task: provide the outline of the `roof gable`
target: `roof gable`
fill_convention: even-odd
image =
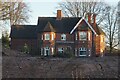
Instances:
[[[80,24],[81,24],[84,19],[85,23],[87,23],[88,27],[94,32],[94,34],[98,35],[97,34],[96,32],[91,25],[86,21],[86,18],[85,20],[83,16],[79,21],[71,31],[70,34],[72,34],[79,25]]]
[[[43,31],[46,32],[55,32],[55,30],[51,24],[49,23],[51,22],[48,22],[45,27]]]

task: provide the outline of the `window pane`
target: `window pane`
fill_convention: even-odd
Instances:
[[[80,39],[81,40],[86,40],[87,38],[87,33],[85,32],[81,32],[79,33]]]
[[[50,34],[45,34],[45,40],[50,40]]]
[[[61,40],[66,40],[66,35],[64,34],[61,35]]]

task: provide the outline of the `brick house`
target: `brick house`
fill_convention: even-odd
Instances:
[[[10,33],[11,43],[11,49],[21,50],[26,43],[29,46],[30,50],[38,53],[41,55],[45,56],[47,55],[62,54],[67,50],[68,50],[73,53],[74,53],[75,56],[92,56],[100,54],[103,54],[105,49],[105,34],[102,30],[96,23],[96,15],[94,14],[89,13],[85,16],[87,17],[62,17],[62,13],[61,10],[57,10],[57,16],[55,17],[39,17],[38,20],[38,24],[36,25],[13,25],[11,29],[11,35]]]

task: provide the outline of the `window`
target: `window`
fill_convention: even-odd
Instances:
[[[64,34],[61,35],[61,40],[66,40],[66,35]]]
[[[50,34],[45,34],[45,40],[50,40]]]
[[[44,47],[44,56],[46,56],[50,55],[50,48],[48,47]]]
[[[75,35],[76,37],[76,41],[77,39],[77,33]]]
[[[42,41],[43,39],[43,34],[41,37]]]
[[[53,56],[54,53],[54,48],[52,46],[51,50]]]
[[[63,53],[64,49],[65,48],[58,48],[58,52]]]
[[[51,34],[51,40],[54,40],[54,34]]]
[[[86,56],[86,48],[79,48],[79,56]]]
[[[87,33],[85,32],[79,32],[79,40],[86,40],[87,38]]]
[[[90,32],[88,32],[88,39],[90,42]]]

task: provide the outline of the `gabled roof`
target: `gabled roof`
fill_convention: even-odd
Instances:
[[[78,26],[78,24],[80,24],[82,20],[83,22],[84,20],[84,24],[81,24],[85,29],[84,25],[85,26],[88,26],[94,33],[99,35],[100,34],[104,34],[104,32],[97,26],[99,25],[95,26],[98,28],[94,29],[92,26],[92,25],[89,24],[84,18],[80,17],[63,17],[59,20],[56,19],[56,17],[39,17],[38,20],[38,24],[36,25],[13,25],[11,29],[10,37],[12,38],[25,39],[33,39],[37,38],[37,34],[40,33],[47,31],[50,31],[58,33],[73,33],[74,31]]]
[[[97,35],[96,31],[95,31],[91,25],[83,18],[85,17],[82,17],[79,21],[71,31],[70,34],[72,34],[76,28],[77,28],[80,23],[81,25],[81,23],[84,19],[85,22],[85,24],[86,22],[88,26],[94,33],[95,34]]]
[[[11,38],[24,39],[36,39],[37,37],[37,25],[12,25],[10,36]]]
[[[55,32],[55,30],[51,24],[49,23],[51,22],[48,22],[45,27],[43,31],[46,32]]]
[[[59,20],[56,19],[56,17],[39,17],[38,20],[38,30],[37,28],[38,32],[43,32],[44,29],[47,23],[50,22],[50,23],[57,33],[69,33],[78,22],[81,18],[82,17],[63,17]]]

